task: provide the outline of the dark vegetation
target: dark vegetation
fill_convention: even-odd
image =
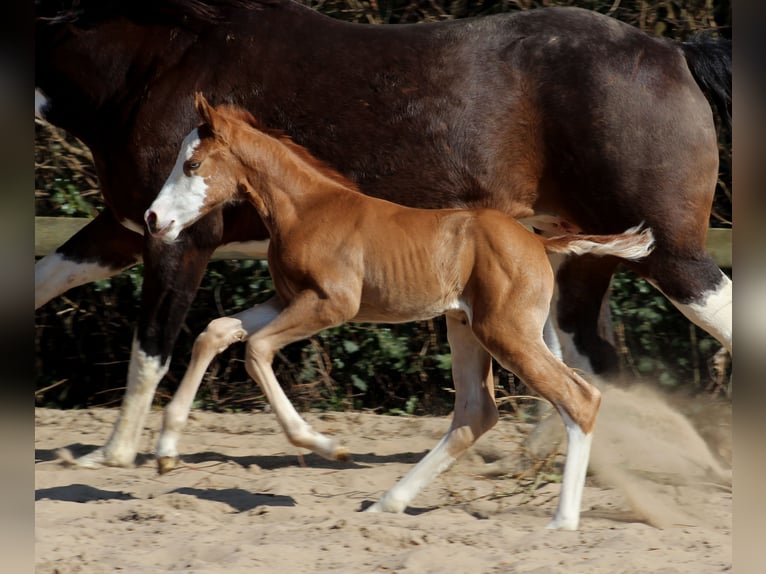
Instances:
[[[373,409],[380,412],[446,414],[451,408],[450,358],[443,319],[412,324],[388,326],[350,325],[327,331],[283,349],[274,363],[278,378],[299,409]],[[134,326],[138,315],[142,270],[140,265],[111,279],[76,288],[47,304],[35,314],[36,404],[51,407],[117,406],[123,394]],[[714,356],[721,346],[704,332],[692,325],[646,282],[621,272],[612,283],[611,309],[616,343],[627,374],[682,392],[718,394],[725,388],[725,378],[715,371]],[[647,31],[683,40],[703,30],[730,37],[731,12],[730,1],[696,0],[658,1],[583,0],[579,1],[482,0],[302,0],[335,18],[372,24],[442,20],[554,5],[575,5],[611,15]],[[104,207],[89,153],[77,140],[60,131],[38,122],[35,143],[36,171],[35,191],[36,215],[92,216]],[[170,371],[161,384],[154,404],[163,406],[172,395],[186,368],[194,338],[212,318],[239,311],[270,297],[270,278],[264,261],[212,261],[179,338]],[[209,368],[195,406],[219,410],[243,410],[261,407],[266,403],[256,384],[249,379],[242,362],[243,345],[236,345],[219,356]],[[731,227],[731,134],[721,134],[721,173],[710,225],[714,227]],[[497,369],[498,397],[527,393],[525,387],[510,374]],[[516,401],[509,399],[503,403],[516,409]]]

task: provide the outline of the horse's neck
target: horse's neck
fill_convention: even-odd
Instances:
[[[276,228],[284,230],[293,225],[301,225],[301,215],[309,209],[313,212],[324,204],[326,200],[337,199],[339,195],[356,193],[324,173],[305,159],[274,138],[259,133],[255,136],[251,136],[247,165],[258,181],[251,182],[251,200],[273,236]]]

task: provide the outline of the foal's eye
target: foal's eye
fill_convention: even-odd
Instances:
[[[187,161],[185,167],[187,171],[192,171],[197,170],[200,166],[200,162],[196,161],[189,161],[188,163]]]

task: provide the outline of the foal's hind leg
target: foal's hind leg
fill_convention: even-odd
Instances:
[[[564,473],[558,508],[549,528],[574,530],[578,527],[581,502],[596,416],[601,400],[599,391],[581,378],[575,372],[553,356],[544,343],[541,334],[544,320],[531,304],[526,308],[520,306],[503,324],[501,313],[489,313],[483,318],[475,317],[473,327],[478,338],[503,367],[515,373],[530,387],[552,403],[560,413],[566,426],[568,440]]]
[[[491,357],[474,336],[466,319],[447,315],[448,337],[452,353],[452,371],[455,390],[455,410],[449,430],[436,446],[403,478],[378,501],[366,510],[372,512],[402,512],[421,489],[452,465],[457,458],[483,434],[494,426],[499,418],[494,398],[494,385],[491,368]]]
[[[270,322],[278,315],[282,308],[277,299],[273,298],[268,301],[233,316],[214,319],[196,339],[193,347],[191,360],[182,380],[173,398],[164,411],[163,426],[158,442],[157,455],[158,471],[163,474],[175,468],[178,458],[177,443],[188,418],[192,403],[206,371],[214,357],[222,352],[235,342],[243,341]]]

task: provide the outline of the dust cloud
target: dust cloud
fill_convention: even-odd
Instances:
[[[701,398],[682,398],[664,393],[647,385],[639,383],[629,387],[600,386],[603,398],[596,425],[589,469],[589,477],[602,486],[614,489],[620,493],[639,518],[658,528],[695,525],[713,525],[727,518],[706,515],[701,509],[711,490],[731,491],[731,407],[725,403]],[[558,442],[560,453],[565,451],[565,433],[559,418],[555,413],[540,424],[529,437],[528,446],[538,457]]]

